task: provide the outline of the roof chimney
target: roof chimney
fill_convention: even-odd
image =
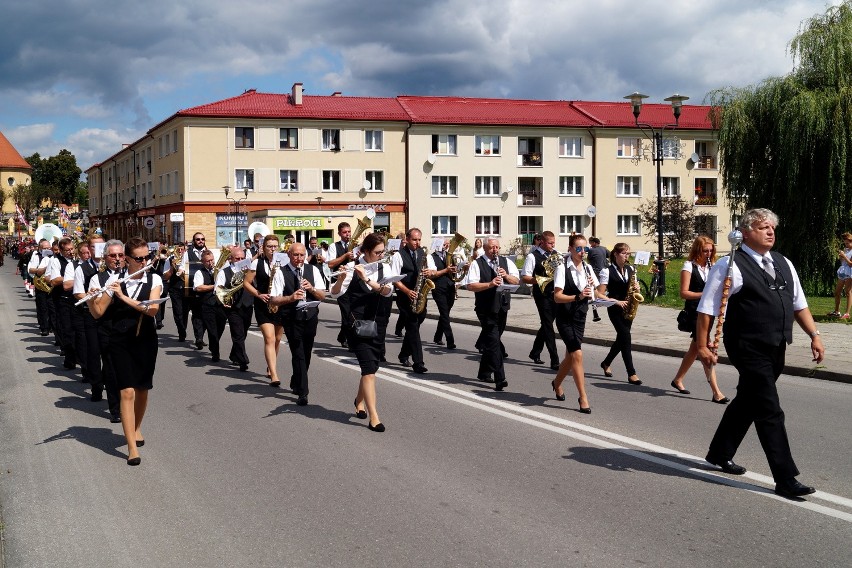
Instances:
[[[342,96],[342,92],[340,91],[334,91],[331,96],[336,97],[340,97]]]
[[[292,87],[291,98],[291,104],[298,106],[302,106],[302,99],[303,83],[294,83]]]

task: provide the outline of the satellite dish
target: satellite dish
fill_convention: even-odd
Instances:
[[[433,153],[428,156],[426,161],[431,165],[434,165],[436,161],[437,157],[437,155]]]
[[[696,153],[692,153],[690,157],[690,159],[694,164],[698,164],[700,160],[700,156]]]
[[[587,214],[590,218],[594,218],[596,215],[596,208],[593,204],[587,208],[586,212]]]
[[[362,186],[365,191],[369,191],[370,190],[372,186],[370,181],[365,179]]]

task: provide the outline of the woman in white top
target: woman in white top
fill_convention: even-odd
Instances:
[[[680,295],[685,301],[684,311],[686,312],[691,334],[692,341],[689,348],[684,357],[671,386],[683,395],[691,393],[683,387],[683,379],[697,357],[698,350],[696,340],[697,307],[710,269],[716,258],[716,247],[712,239],[706,236],[698,236],[693,242],[688,258],[684,263],[681,273]],[[725,404],[730,401],[721,391],[718,386],[714,366],[704,365],[704,372],[712,391],[712,401],[721,404]]]
[[[844,251],[838,251],[838,256],[840,260],[840,266],[837,271],[837,283],[835,293],[835,310],[827,315],[830,317],[839,317],[842,319],[849,319],[852,308],[852,233],[847,232],[842,235],[844,243]],[[842,295],[846,295],[846,309],[842,316],[838,311],[840,304]]]

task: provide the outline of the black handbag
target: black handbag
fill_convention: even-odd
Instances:
[[[354,319],[352,325],[355,335],[362,338],[373,338],[378,337],[378,332],[376,322],[373,320],[362,320]]]
[[[677,317],[678,330],[684,332],[691,332],[693,331],[690,325],[689,316],[686,310],[681,310]]]

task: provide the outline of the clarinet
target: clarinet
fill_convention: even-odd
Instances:
[[[594,297],[594,286],[589,265],[584,261],[580,261],[582,262],[587,279],[588,284],[592,291]],[[601,321],[601,318],[598,313],[596,306],[592,302],[593,320],[595,322]]]

